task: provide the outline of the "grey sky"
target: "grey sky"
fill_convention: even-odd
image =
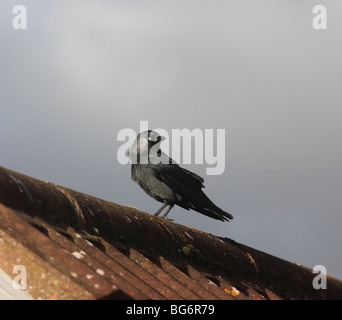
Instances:
[[[28,30],[17,31],[12,28],[14,2],[2,0],[0,6],[0,165],[41,179],[46,180],[115,202],[134,206],[144,211],[153,213],[161,206],[130,180],[130,168],[117,163],[116,152],[122,142],[115,141],[118,131],[126,127],[139,131],[139,120],[149,120],[150,129],[197,128],[226,129],[226,170],[222,176],[205,176],[206,165],[186,166],[205,178],[206,194],[220,207],[234,215],[232,223],[215,221],[197,213],[174,208],[169,216],[175,221],[216,235],[225,236],[290,261],[312,267],[319,264],[326,266],[328,273],[342,279],[341,235],[342,181],[341,117],[342,49],[342,2],[337,0],[313,1],[282,0],[184,1],[21,1],[28,11]],[[323,3],[328,9],[328,30],[314,30],[312,8]]]

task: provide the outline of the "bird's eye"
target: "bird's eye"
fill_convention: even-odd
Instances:
[[[156,143],[161,141],[161,136],[157,136],[157,138],[149,136],[148,139],[149,142]]]

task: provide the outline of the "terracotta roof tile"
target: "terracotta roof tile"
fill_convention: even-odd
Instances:
[[[229,239],[217,237],[140,211],[103,200],[47,182],[40,181],[4,168],[0,166],[0,269],[13,278],[13,267],[19,264],[25,266],[27,271],[27,297],[31,296],[35,299],[111,299],[162,300],[166,299],[179,300],[218,299],[222,300],[309,299],[342,299],[342,281],[328,277],[328,290],[315,290],[312,285],[314,275],[311,270],[272,256]]]

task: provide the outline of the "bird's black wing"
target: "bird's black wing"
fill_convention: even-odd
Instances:
[[[200,191],[204,187],[203,182],[204,184],[204,179],[198,175],[192,172],[181,167],[177,164],[160,164],[156,165],[148,165],[154,172],[159,180],[163,182],[167,185],[173,189],[177,189],[175,191],[180,188],[183,189],[184,187],[190,190],[196,191]]]
[[[196,174],[183,168],[176,164],[160,164],[158,165],[148,165],[151,170],[152,168],[155,177],[169,187],[176,194],[178,194],[176,204],[188,210],[192,209],[215,219],[218,219],[222,221],[233,219],[232,215],[224,211],[215,205],[202,191],[204,179]]]

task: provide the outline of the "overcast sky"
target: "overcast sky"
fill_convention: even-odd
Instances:
[[[0,164],[10,169],[124,205],[130,205],[154,214],[161,204],[147,196],[130,178],[130,167],[118,163],[117,152],[122,142],[116,140],[120,129],[130,128],[138,132],[140,121],[148,120],[150,129],[162,128],[171,133],[171,129],[226,129],[225,172],[218,176],[206,176],[206,164],[185,166],[205,178],[205,192],[216,204],[234,216],[232,223],[216,221],[195,212],[174,208],[169,215],[174,221],[212,234],[226,237],[290,261],[312,268],[316,265],[324,265],[330,275],[342,279],[341,217],[342,201],[342,151],[341,144],[342,90],[342,4],[341,0],[309,1],[288,0],[174,1],[78,1],[52,0],[20,1],[27,9],[27,30],[15,30],[12,26],[14,1],[2,0],[0,6]],[[328,30],[315,30],[312,25],[314,5],[325,4],[328,14]]]

